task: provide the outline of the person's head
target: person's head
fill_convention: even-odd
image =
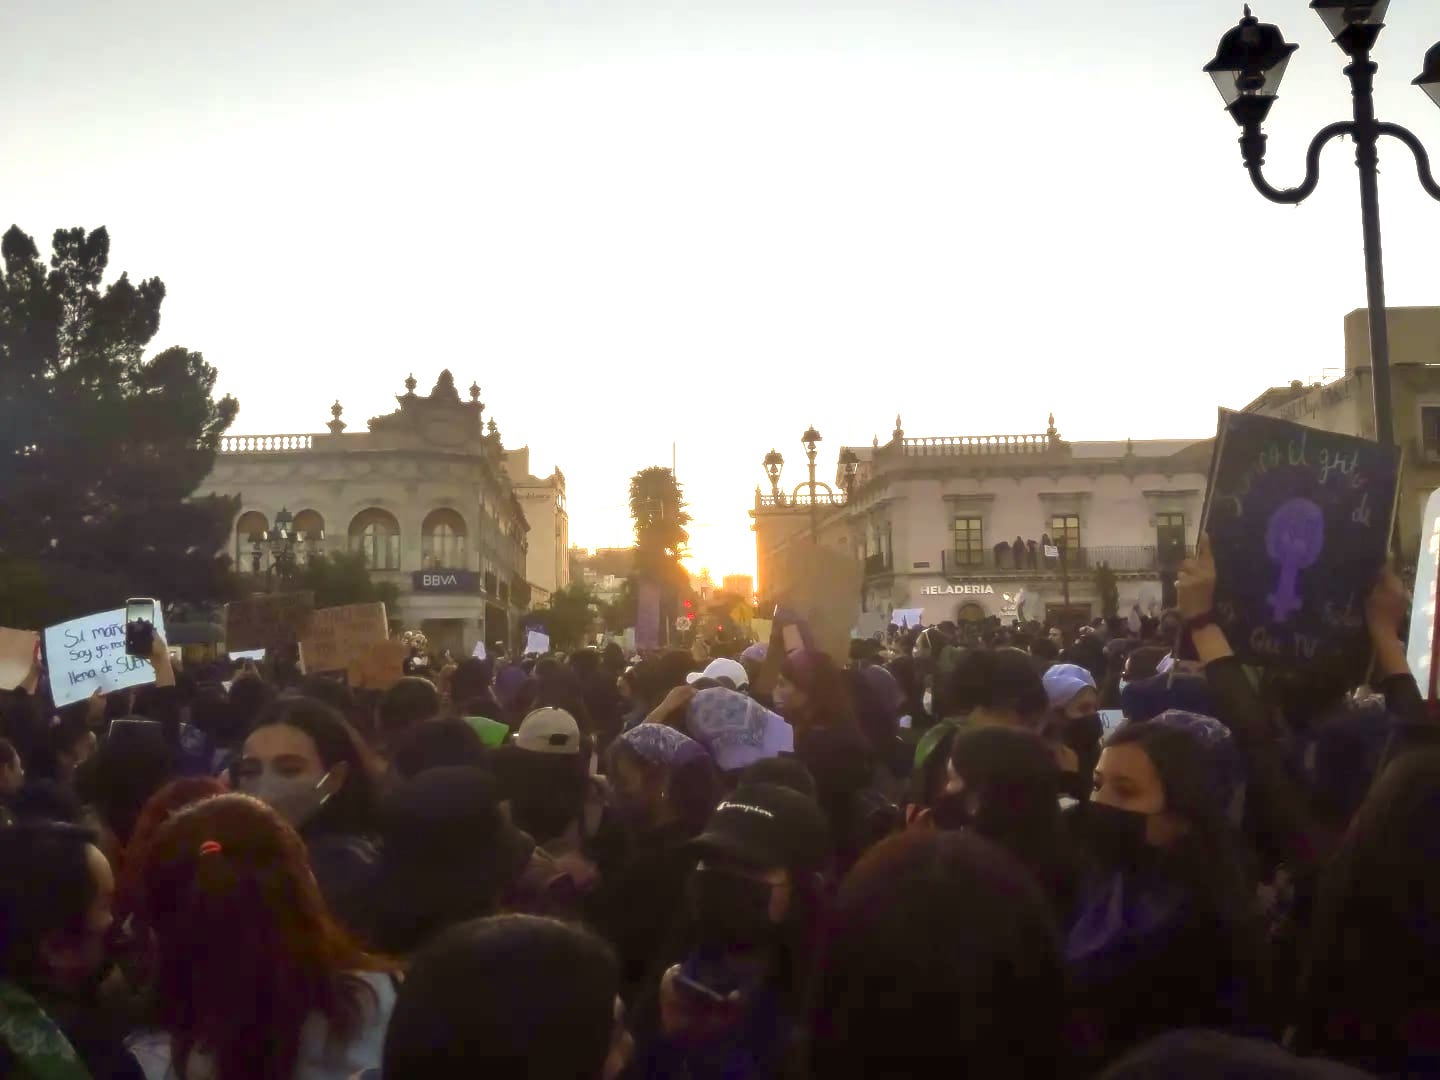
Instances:
[[[352,980],[352,973],[380,968],[348,939],[326,910],[301,837],[273,808],[247,795],[225,793],[180,809],[157,831],[142,864],[139,916],[154,934],[155,994],[159,1023],[172,1036],[175,1062],[186,1062],[192,1049],[200,1047],[214,1060],[216,1076],[290,1076],[294,1070],[303,1027],[312,1013],[322,1014],[337,1039],[353,1034],[362,1020],[362,999]]]
[[[829,728],[840,730],[854,730],[857,725],[850,689],[842,671],[826,653],[806,650],[797,650],[789,653],[782,664],[773,695],[775,707],[796,729]]]
[[[303,697],[279,700],[263,717],[245,741],[241,756],[233,767],[234,787],[272,806],[295,827],[317,832],[366,832],[374,825],[376,794],[374,779],[365,765],[354,733],[336,711],[323,704]]]
[[[299,694],[327,704],[349,722],[353,723],[358,715],[355,693],[349,685],[341,679],[320,674],[313,674],[306,677],[301,683],[298,689]]]
[[[29,776],[23,786],[10,802],[10,811],[17,821],[49,822],[81,825],[85,823],[87,813],[84,804],[72,786],[52,779],[37,779]]]
[[[561,708],[543,707],[530,712],[517,728],[514,740],[494,755],[494,765],[515,824],[543,844],[562,834],[580,816],[589,786],[589,745],[573,715]]]
[[[51,725],[35,749],[29,761],[29,772],[33,779],[48,779],[73,785],[77,769],[89,759],[97,745],[95,734],[86,726],[83,715],[68,714],[60,718],[58,722]]]
[[[641,829],[678,821],[696,832],[704,824],[720,795],[720,779],[712,758],[699,742],[666,725],[643,723],[619,735],[608,749],[608,775],[615,805],[626,819]]]
[[[77,990],[90,983],[104,966],[107,935],[111,927],[114,881],[109,863],[86,831],[71,825],[31,822],[0,828],[0,948],[0,979]]]
[[[445,766],[462,766],[483,767],[486,762],[486,749],[477,732],[466,721],[459,719],[435,719],[422,722],[404,733],[391,749],[391,765],[398,776],[412,778],[429,769]]]
[[[826,820],[816,803],[792,789],[771,784],[745,784],[719,803],[693,847],[700,858],[690,880],[690,910],[702,945],[744,949],[774,944],[782,925],[802,923],[815,918],[812,904],[818,872],[831,850]]]
[[[1067,720],[1077,720],[1096,715],[1099,705],[1099,698],[1094,677],[1088,669],[1071,664],[1056,664],[1046,671],[1042,680],[1049,706],[1053,712]]]
[[[968,649],[958,656],[947,680],[944,707],[949,715],[969,715],[974,723],[1029,727],[1037,726],[1048,703],[1044,687],[1029,657],[1019,650],[1011,648],[992,649]]]
[[[548,919],[522,915],[502,915],[464,923],[441,934],[415,957],[401,990],[386,1033],[383,1069],[385,1076],[425,1077],[429,1080],[614,1080],[628,1063],[631,1047],[618,997],[619,967],[607,944],[584,929]]]
[[[238,748],[258,720],[272,705],[276,697],[274,689],[255,674],[235,678],[228,693],[232,712],[231,723],[225,740],[226,745]]]
[[[1038,661],[1052,663],[1058,660],[1060,649],[1052,639],[1046,638],[1034,638],[1029,641],[1028,648],[1029,654]]]
[[[19,792],[25,781],[25,771],[19,754],[15,747],[8,739],[0,738],[0,801],[7,801]]]
[[[818,789],[814,777],[803,761],[793,756],[778,756],[769,758],[763,758],[749,766],[741,773],[740,785],[757,784],[772,784],[791,789],[811,800],[817,799]]]
[[[145,802],[176,775],[176,754],[159,725],[152,722],[113,725],[110,735],[77,776],[77,789],[86,802],[94,808],[121,848],[128,844],[137,818]]]
[[[180,809],[215,795],[223,794],[227,789],[218,779],[207,777],[185,777],[170,781],[148,798],[137,816],[120,868],[116,908],[124,915],[134,911],[141,888],[141,871],[147,851],[160,827]]]
[[[1168,646],[1173,644],[1178,638],[1184,624],[1184,615],[1177,609],[1172,608],[1164,611],[1159,619],[1158,632],[1159,639]]]
[[[811,1075],[828,1077],[911,1076],[930,1075],[1052,1077],[1058,1072],[1065,1007],[1065,983],[1059,939],[1045,899],[1025,871],[1002,851],[969,832],[912,830],[881,842],[862,857],[840,886],[820,952],[813,996]]]
[[[1122,692],[1128,684],[1152,677],[1157,674],[1159,665],[1168,653],[1168,649],[1161,646],[1142,646],[1132,650],[1127,654],[1121,676],[1120,688]]]
[[[740,692],[748,692],[749,684],[749,676],[744,666],[736,660],[722,657],[711,661],[702,672],[690,672],[686,677],[686,681],[693,686],[702,680]]]
[[[492,660],[469,657],[459,663],[451,677],[450,686],[450,697],[453,702],[462,703],[490,696],[494,674],[494,666]]]
[[[1046,637],[1057,651],[1064,650],[1066,643],[1066,635],[1062,628],[1056,626],[1052,626],[1047,630]]]
[[[372,893],[377,914],[375,945],[390,955],[412,952],[436,933],[456,923],[495,913],[505,893],[525,870],[535,843],[513,826],[500,809],[498,785],[490,775],[477,767],[434,767],[397,786],[386,798],[381,808],[381,861]]]
[[[381,744],[387,747],[393,746],[407,730],[427,720],[437,717],[441,710],[441,699],[435,687],[429,680],[414,676],[405,676],[382,693],[376,712],[376,732]]]

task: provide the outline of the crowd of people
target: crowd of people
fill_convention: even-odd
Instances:
[[[524,660],[466,659],[367,695],[338,680],[221,661],[178,671],[157,639],[154,685],[53,709],[39,664],[0,713],[0,1075],[38,1079],[515,1078],[924,1076],[1315,1077],[1440,1075],[1440,859],[1440,731],[1408,669],[1401,637],[1407,601],[1393,574],[1378,580],[1364,610],[1376,660],[1363,688],[1330,671],[1254,671],[1241,666],[1212,614],[1215,569],[1203,550],[1180,573],[1177,607],[1162,617],[1072,627],[939,625],[828,655],[782,631],[729,657],[676,649],[629,658],[616,645]]]

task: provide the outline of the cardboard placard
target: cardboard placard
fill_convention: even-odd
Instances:
[[[303,637],[313,610],[313,592],[306,591],[263,595],[225,604],[225,645],[230,652],[262,649],[277,651],[299,642]]]
[[[385,604],[373,603],[346,605],[315,610],[300,641],[300,652],[303,670],[309,673],[327,671],[347,670],[351,664],[360,661],[374,644],[388,640],[388,624]]]
[[[347,676],[350,687],[360,689],[384,690],[396,684],[404,675],[404,663],[409,654],[409,647],[399,640],[387,640],[373,643],[359,659],[348,667]]]
[[[1437,695],[1437,677],[1440,667],[1435,661],[1437,638],[1437,595],[1440,589],[1440,520],[1440,489],[1428,496],[1422,519],[1418,559],[1407,651],[1410,668],[1422,693],[1433,701]]]
[[[29,676],[35,657],[35,648],[40,636],[36,631],[11,629],[0,627],[0,690],[14,690]]]
[[[48,628],[44,632],[45,652],[54,704],[59,707],[87,698],[95,691],[107,692],[155,682],[155,672],[149,660],[125,655],[125,608],[85,616]],[[157,606],[155,614],[155,631],[164,638],[164,616]]]
[[[1319,430],[1284,420],[1222,409],[1201,528],[1209,534],[1216,565],[1215,617],[1242,662],[1253,665],[1339,669],[1356,682],[1364,676],[1371,654],[1363,606],[1389,551],[1400,466],[1399,450],[1362,438]]]
[[[817,544],[800,560],[788,588],[777,597],[777,606],[788,608],[805,621],[814,647],[828,654],[841,666],[846,662],[849,654],[850,632],[860,612],[862,572],[859,564],[850,555]]]

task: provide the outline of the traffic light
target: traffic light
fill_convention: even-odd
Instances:
[[[683,602],[686,618],[693,623],[696,618],[697,613],[691,600],[687,599]]]

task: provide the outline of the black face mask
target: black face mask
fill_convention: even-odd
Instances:
[[[1080,820],[1087,845],[1094,856],[1105,868],[1118,870],[1135,869],[1144,863],[1152,850],[1146,841],[1146,827],[1149,815],[1091,801],[1086,803]]]
[[[698,867],[692,874],[689,885],[689,903],[701,944],[712,946],[732,946],[753,947],[768,944],[774,940],[778,928],[770,919],[769,910],[771,887],[763,882],[724,870]]]

